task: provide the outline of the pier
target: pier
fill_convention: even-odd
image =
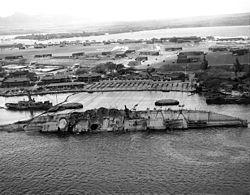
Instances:
[[[168,81],[163,81],[143,80],[110,80],[108,81],[103,81],[86,86],[86,90],[90,92],[94,92],[115,91],[166,91],[164,92],[170,91],[191,92],[195,91],[195,87],[190,84],[192,83],[188,82]]]
[[[83,82],[57,83],[44,86],[44,90],[37,90],[33,88],[26,87],[25,89],[30,90],[30,94],[33,95],[58,94],[61,93],[86,92],[101,92],[124,91],[160,91],[167,92],[171,91],[188,92],[192,92],[196,91],[196,87],[189,82],[175,81],[165,81],[143,80],[105,80],[101,81],[88,84]],[[11,90],[7,88],[0,90],[0,96],[6,97],[19,96],[26,96],[26,91],[15,90]]]

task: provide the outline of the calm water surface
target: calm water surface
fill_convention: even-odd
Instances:
[[[77,194],[89,192],[94,194],[141,193],[191,194],[195,193],[202,194],[206,193],[213,194],[247,194],[250,190],[250,128],[238,129],[218,129],[196,130],[167,133],[145,133],[117,134],[109,133],[89,135],[75,135],[67,136],[15,133],[0,132],[0,189],[1,194]]]
[[[179,131],[168,133],[130,133],[124,134],[104,133],[89,135],[74,135],[64,136],[34,133],[26,133],[22,132],[14,133],[0,132],[0,194],[80,194],[84,193],[97,194],[144,193],[185,194],[249,194],[250,190],[250,128],[213,128],[204,130],[197,130]],[[84,106],[83,110],[101,106],[122,108],[126,104],[129,108],[139,102],[138,109],[154,108],[154,100],[162,98],[174,98],[185,104],[187,108],[198,109],[204,109],[241,117],[249,120],[250,106],[229,105],[225,106],[210,106],[206,105],[204,98],[197,95],[190,96],[186,93],[170,92],[172,93],[152,92],[116,92],[114,93],[80,93],[68,99],[72,102],[81,102]],[[20,116],[31,117],[27,112],[22,113],[5,111],[1,111],[0,119],[2,123],[20,118]],[[36,96],[37,100],[49,99],[55,103],[62,101],[68,94]],[[24,97],[4,98],[0,100],[1,105],[10,100],[14,101]]]

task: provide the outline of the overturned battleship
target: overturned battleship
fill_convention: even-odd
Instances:
[[[83,133],[90,132],[109,132],[107,131],[116,132],[139,131],[149,131],[147,130],[155,131],[159,130],[164,131],[171,130],[184,129],[182,130],[188,129],[214,127],[247,127],[248,125],[247,121],[234,117],[207,111],[189,110],[156,109],[152,110],[148,109],[143,111],[129,110],[126,106],[124,110],[101,108],[97,109],[87,110],[83,112],[79,112],[73,111],[69,113],[64,111],[56,113],[47,113],[38,117],[28,121],[23,127],[25,131],[55,132]]]

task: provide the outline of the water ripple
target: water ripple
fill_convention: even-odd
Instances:
[[[59,136],[55,135],[28,135],[24,133],[0,133],[0,194],[98,194],[144,193],[169,194],[247,194],[250,190],[250,129],[233,129],[227,130],[211,129],[204,131],[190,131],[167,133],[134,133],[118,135],[113,133],[89,135]]]

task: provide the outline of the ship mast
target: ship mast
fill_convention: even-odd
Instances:
[[[27,91],[27,95],[29,99],[29,101],[33,101],[31,97],[30,91],[28,89]]]

